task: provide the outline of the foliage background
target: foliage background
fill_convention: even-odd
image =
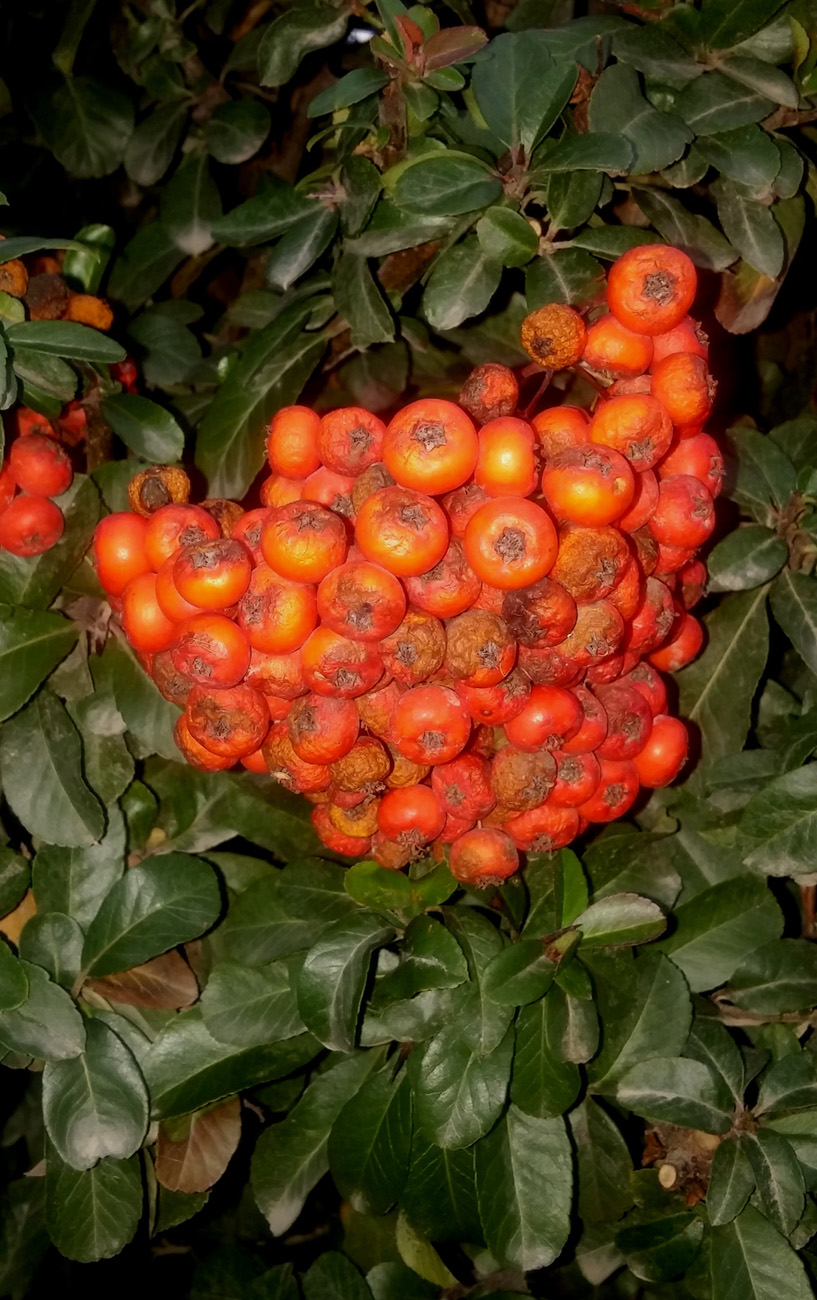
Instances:
[[[116,346],[36,329],[2,301],[2,410],[20,398],[51,415],[78,392],[89,410],[88,472],[70,490],[65,541],[38,562],[3,560],[0,915],[32,885],[39,913],[0,968],[5,1190],[0,1293],[36,1295],[89,1276],[73,1259],[124,1253],[94,1266],[93,1281],[208,1296],[297,1296],[293,1264],[307,1300],[421,1297],[488,1275],[478,1294],[725,1297],[812,1294],[817,1080],[812,1033],[817,981],[812,935],[817,797],[817,648],[814,226],[817,14],[807,1],[739,0],[575,7],[563,0],[439,5],[169,3],[4,5],[0,175],[8,205],[4,254],[78,234],[63,269],[75,286],[104,292],[117,309],[116,336],[139,361],[149,401],[120,394],[108,371]],[[304,863],[319,851],[303,807],[248,775],[202,777],[176,762],[167,707],[108,626],[85,550],[101,508],[121,508],[128,477],[148,460],[196,462],[200,494],[245,496],[261,468],[264,420],[296,397],[389,412],[406,393],[455,394],[470,365],[489,359],[519,364],[518,322],[542,301],[593,299],[604,263],[632,244],[660,237],[687,248],[701,271],[701,312],[714,340],[718,434],[729,428],[730,481],[711,555],[705,655],[678,677],[679,709],[698,728],[704,756],[687,781],[573,854],[539,862],[492,903],[499,928],[439,870],[407,885],[366,869]],[[152,1172],[198,1112],[200,1180],[229,1163],[210,1194],[168,1191]],[[78,1127],[81,1058],[109,1103],[109,1145],[99,1165]],[[664,1192],[641,1164],[645,1123],[683,1171],[682,1191]],[[710,1173],[697,1131],[729,1134],[707,1205],[686,1203]],[[352,1101],[365,1076],[366,1113],[384,1120],[371,1135]],[[568,930],[558,969],[537,940]],[[572,377],[552,397],[588,402],[592,392]],[[137,926],[126,882],[156,904]],[[458,1107],[446,1087],[464,1074],[477,1083]],[[50,1177],[23,1179],[44,1152],[45,1109]],[[362,996],[365,1052],[349,1057]],[[343,1005],[332,1002],[336,959],[343,965]],[[117,973],[151,960],[150,980]],[[369,956],[392,945],[371,984]]]

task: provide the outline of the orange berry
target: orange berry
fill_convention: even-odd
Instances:
[[[596,320],[589,328],[583,359],[591,368],[617,378],[627,378],[641,375],[648,369],[653,358],[653,342],[649,336],[628,329],[610,313]]]
[[[474,475],[475,482],[491,497],[510,495],[525,497],[535,490],[537,479],[537,469],[534,451],[535,441],[532,429],[525,421],[511,417],[501,417],[485,423],[479,434],[479,450]]]
[[[382,459],[397,485],[432,495],[447,493],[459,487],[470,478],[476,465],[479,445],[474,425],[468,415],[453,403],[440,399],[427,398],[411,403],[396,414],[388,426],[383,443]]]
[[[384,567],[364,561],[348,561],[336,568],[322,580],[317,593],[317,607],[322,623],[337,633],[354,640],[379,642],[394,631],[402,621],[406,611],[406,596],[400,581]]]
[[[122,593],[122,625],[128,639],[135,649],[142,652],[151,653],[166,649],[173,643],[178,631],[178,625],[166,616],[157,598],[157,576],[152,573],[144,573],[130,580]]]
[[[185,546],[176,555],[173,567],[173,580],[180,595],[199,609],[212,610],[224,610],[231,606],[244,595],[249,585],[253,567],[250,553],[243,544],[226,537]]]
[[[642,471],[653,467],[669,448],[673,433],[672,423],[666,408],[655,398],[647,394],[633,394],[610,398],[599,405],[590,424],[590,438],[592,442],[612,447],[629,460],[633,471]]]
[[[653,337],[654,348],[652,365],[655,365],[671,354],[684,352],[699,356],[705,361],[708,361],[709,347],[708,336],[698,323],[686,315],[675,328]]]
[[[476,512],[467,526],[464,539],[465,556],[477,577],[495,587],[507,590],[529,586],[547,574],[552,566],[558,550],[558,542],[555,528],[547,513],[531,500],[508,496],[493,498]]]
[[[236,621],[243,628],[252,647],[268,654],[286,654],[299,648],[314,629],[318,620],[314,587],[308,584],[292,582],[282,577],[262,562],[253,570],[248,588],[239,601]]]
[[[35,495],[18,495],[0,514],[0,548],[20,557],[30,557],[42,554],[52,548],[62,537],[65,521],[61,510],[47,497]]]
[[[617,259],[609,271],[607,283],[607,302],[612,313],[626,327],[636,332],[651,335],[662,334],[676,327],[686,315],[694,299],[697,286],[697,274],[689,256],[677,248],[658,244],[647,244],[630,250]]]
[[[709,373],[706,362],[699,356],[688,353],[676,353],[668,356],[654,366],[652,373],[652,393],[666,408],[674,425],[683,431],[688,428],[697,431],[711,413],[716,387],[715,382]]]
[[[334,410],[324,415],[320,422],[318,434],[318,451],[322,462],[330,470],[338,474],[354,477],[381,459],[381,453],[386,425],[377,417],[361,407],[348,407]]]
[[[634,492],[634,476],[629,464],[623,456],[612,448],[600,445],[591,444],[565,450],[548,461],[542,476],[542,493],[557,520],[589,525],[610,524],[624,513],[630,505]]]
[[[109,595],[119,596],[131,579],[150,570],[152,566],[146,551],[147,520],[129,512],[116,512],[105,517],[96,526],[93,543],[96,568],[102,586]]]
[[[343,521],[329,509],[310,500],[301,500],[271,511],[262,527],[261,548],[266,563],[278,574],[293,581],[318,583],[345,559],[348,546],[346,531]]]
[[[187,726],[190,733],[198,742],[217,755],[235,759],[258,750],[265,739],[270,727],[270,720],[264,696],[246,683],[230,688],[219,688],[197,685],[190,690],[185,707]]]
[[[511,837],[503,831],[490,827],[468,830],[452,843],[449,864],[452,874],[462,883],[484,888],[500,885],[519,869],[519,855]]]
[[[537,437],[541,454],[546,460],[566,448],[586,444],[589,440],[589,419],[587,413],[580,408],[566,405],[548,408],[533,417],[532,426]]]
[[[222,687],[236,686],[244,678],[250,663],[250,647],[243,630],[224,615],[201,612],[175,628],[176,638],[170,649],[173,666],[195,683]]]
[[[571,307],[564,304],[550,303],[532,312],[524,319],[521,328],[521,343],[531,358],[543,368],[559,370],[573,365],[582,357],[587,335],[587,331],[582,317]]]
[[[355,527],[356,542],[367,559],[382,566],[400,578],[424,573],[440,561],[447,550],[449,535],[447,520],[440,506],[428,496],[416,491],[396,486],[379,490],[366,500],[360,510]]]
[[[382,676],[383,666],[380,654],[373,645],[357,640],[353,641],[333,631],[329,627],[319,626],[310,636],[301,650],[301,655],[304,679],[311,690],[322,695],[334,695],[344,698],[352,698],[368,692]]]
[[[320,467],[321,460],[318,448],[318,433],[320,425],[320,417],[308,407],[294,405],[283,408],[276,413],[269,425],[266,445],[268,462],[273,474],[293,479],[303,479]]]
[[[500,363],[488,362],[476,367],[469,375],[458,396],[458,403],[473,419],[482,424],[502,416],[512,415],[517,407],[519,393],[517,380],[512,370]]]
[[[206,511],[198,506],[186,504],[171,504],[158,508],[147,521],[144,546],[151,567],[157,572],[169,557],[177,554],[181,548],[201,542],[218,540],[221,535],[217,521]]]
[[[49,497],[60,496],[70,485],[73,478],[73,471],[70,459],[62,447],[52,438],[37,433],[13,442],[9,455],[9,465],[15,481],[19,488],[28,494]]]

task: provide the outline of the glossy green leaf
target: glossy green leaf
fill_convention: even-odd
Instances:
[[[221,163],[234,165],[247,161],[262,147],[270,128],[270,114],[266,106],[257,100],[248,97],[219,105],[208,120],[205,136],[207,147],[212,156]]]
[[[153,401],[136,394],[123,393],[104,399],[101,404],[102,413],[115,432],[130,449],[145,460],[161,463],[171,463],[180,460],[184,449],[184,433],[171,413]]]
[[[143,1079],[132,1054],[122,1041],[101,1021],[89,1020],[86,1027],[86,1046],[82,1056],[46,1064],[43,1076],[43,1109],[46,1128],[59,1157],[74,1169],[87,1170],[104,1158],[126,1159],[137,1151],[147,1131],[148,1119],[148,1098]]]
[[[768,206],[736,192],[735,187],[725,182],[713,188],[717,198],[718,215],[722,226],[731,243],[751,267],[773,279],[780,274],[784,262],[785,252],[783,234]]]
[[[401,1206],[413,1224],[435,1241],[478,1241],[482,1239],[482,1229],[478,1212],[475,1167],[475,1148],[444,1149],[426,1139],[420,1130],[415,1126],[413,1137],[408,1181],[401,1197]]]
[[[89,1170],[81,1171],[73,1168],[62,1160],[54,1147],[49,1144],[46,1159],[46,1219],[50,1238],[61,1254],[80,1263],[87,1263],[109,1258],[119,1253],[134,1236],[142,1213],[143,1189],[139,1158],[135,1155],[126,1161],[105,1159]]]
[[[739,1295],[746,1300],[778,1300],[783,1291],[788,1300],[809,1300],[813,1293],[802,1263],[795,1252],[773,1226],[754,1207],[748,1206],[731,1223],[713,1228],[711,1244],[712,1290],[713,1300],[726,1300],[731,1295]]]
[[[150,1096],[152,1115],[156,1118],[168,1118],[200,1109],[243,1090],[287,1075],[305,1065],[320,1049],[315,1039],[305,1034],[283,1042],[243,1048],[217,1042],[208,1032],[198,1007],[177,1014],[158,1034],[145,1055],[142,1065]]]
[[[304,1275],[302,1281],[304,1300],[371,1300],[371,1292],[355,1265],[344,1255],[336,1251],[328,1251],[320,1256],[311,1266]]]
[[[240,498],[245,494],[262,464],[265,427],[275,410],[295,400],[326,347],[323,337],[301,332],[306,314],[300,305],[285,312],[270,325],[255,334],[209,406],[199,430],[196,451],[196,464],[207,477],[210,494]]]
[[[707,1206],[710,1222],[715,1227],[732,1222],[743,1209],[755,1186],[755,1175],[749,1157],[746,1137],[742,1135],[735,1137],[728,1137],[714,1151],[707,1197]]]
[[[276,959],[312,947],[333,923],[354,915],[358,909],[344,889],[345,875],[343,868],[314,859],[292,863],[282,871],[256,882],[231,907],[222,932],[228,954],[237,961],[252,965],[263,965]]]
[[[184,255],[161,221],[154,221],[140,230],[125,246],[112,268],[107,288],[109,296],[122,303],[128,311],[134,311],[145,303],[172,273],[183,259]]]
[[[446,917],[446,923],[466,956],[471,981],[460,990],[457,1000],[460,1010],[458,1029],[461,1036],[480,1053],[489,1053],[503,1038],[512,1017],[512,1009],[493,1000],[484,987],[486,969],[504,945],[502,936],[485,915],[474,909],[450,909]]]
[[[223,213],[218,189],[211,175],[207,154],[200,150],[178,169],[163,190],[161,198],[161,215],[163,226],[179,250],[187,256],[202,256],[214,243],[213,227]]]
[[[597,1011],[592,998],[572,996],[557,984],[548,994],[545,1000],[548,1042],[550,1049],[563,1060],[579,1064],[587,1063],[596,1053],[599,1043],[599,1024]]]
[[[699,727],[703,752],[707,762],[742,749],[749,727],[753,696],[766,662],[768,650],[768,629],[765,588],[726,597],[704,621],[707,634],[706,646],[698,659],[678,674],[679,713]]]
[[[764,524],[776,523],[774,514],[769,512],[769,503],[781,510],[785,508],[796,485],[796,471],[786,454],[773,439],[748,426],[739,426],[729,431],[728,448],[737,459],[737,473],[733,483],[728,481],[728,494]]]
[[[331,1129],[346,1104],[355,1097],[380,1058],[376,1052],[356,1054],[338,1062],[311,1081],[303,1095],[284,1120],[267,1128],[258,1141],[253,1157],[251,1179],[255,1199],[273,1234],[279,1236],[286,1232],[297,1218],[310,1191],[329,1169],[328,1146]]]
[[[599,262],[584,250],[571,248],[555,252],[534,262],[527,270],[525,284],[528,307],[531,311],[550,302],[573,304],[583,301],[598,287],[602,276],[602,268]]]
[[[632,1204],[630,1177],[632,1170],[632,1160],[625,1141],[619,1129],[607,1112],[597,1101],[588,1097],[570,1113],[569,1124],[577,1159],[578,1210],[584,1224],[618,1220]]]
[[[431,152],[410,163],[401,165],[396,176],[391,179],[387,173],[385,180],[395,203],[407,212],[434,217],[454,216],[488,206],[497,201],[501,194],[501,182],[481,160],[471,155],[447,149],[444,153]]]
[[[266,267],[266,282],[269,287],[284,292],[312,267],[316,260],[330,246],[337,227],[337,214],[320,202],[312,204],[295,227],[291,228],[279,241],[268,257]]]
[[[71,76],[65,79],[52,98],[47,113],[47,141],[59,161],[71,175],[81,178],[101,177],[112,173],[121,162],[133,128],[134,113],[130,98],[92,78]]]
[[[468,1146],[489,1131],[501,1113],[507,1092],[513,1051],[513,1033],[509,1030],[500,1043],[488,1054],[479,1054],[460,1033],[453,1033],[448,1029],[411,1053],[408,1067],[414,1098],[417,1123],[429,1139],[445,1149]]]
[[[62,321],[31,320],[7,327],[6,334],[13,347],[19,347],[57,357],[110,364],[124,360],[126,354],[121,345],[98,330],[74,322]]]
[[[740,820],[740,845],[745,855],[744,860],[751,868],[772,875],[796,875],[811,874],[814,870],[814,836],[817,825],[817,765],[809,764],[800,769],[788,772],[764,785],[747,803]]]
[[[817,1105],[817,1062],[812,1054],[798,1052],[777,1061],[764,1073],[755,1110],[755,1114],[783,1114],[812,1109]]]
[[[429,324],[436,330],[451,330],[486,309],[499,286],[502,273],[502,264],[486,256],[477,238],[472,236],[445,251],[435,262],[422,299],[422,311]]]
[[[609,895],[604,899],[594,903],[577,917],[575,923],[582,934],[582,947],[629,945],[647,942],[659,936],[666,927],[666,918],[658,905],[651,900],[631,893]]]
[[[24,1003],[29,994],[29,983],[25,964],[16,958],[4,940],[0,942],[0,1013],[14,1011]]]
[[[712,1133],[725,1133],[731,1128],[733,1105],[732,1100],[721,1079],[701,1062],[683,1058],[656,1057],[633,1066],[619,1081],[616,1090],[616,1097],[620,1105],[656,1122],[667,1122]]]
[[[571,229],[582,225],[593,213],[599,200],[602,187],[602,175],[589,172],[575,171],[577,172],[553,173],[548,179],[545,192],[548,216],[555,229]]]
[[[28,980],[28,996],[16,1009],[0,1012],[0,1043],[7,1049],[48,1061],[63,1061],[76,1057],[83,1051],[85,1043],[85,1029],[83,1020],[69,994],[48,979],[46,973],[37,966],[23,961],[21,965]]]
[[[746,1074],[743,1058],[735,1040],[723,1024],[699,1016],[695,1019],[688,1039],[683,1050],[683,1055],[702,1062],[721,1078],[736,1102],[741,1103],[743,1098]]]
[[[714,988],[728,980],[742,961],[760,945],[782,933],[783,918],[778,905],[764,881],[747,874],[713,885],[676,909],[672,933],[660,943],[662,949],[684,973],[692,990],[696,992]]]
[[[405,1184],[408,1172],[412,1130],[412,1096],[406,1071],[393,1080],[391,1067],[367,1079],[356,1094],[347,1101],[333,1125],[328,1146],[329,1169],[340,1193],[362,1213],[383,1214],[396,1202]]]
[[[374,94],[388,84],[389,79],[387,75],[375,67],[360,67],[350,71],[333,85],[321,91],[310,101],[307,112],[311,119],[357,103],[368,96]]]
[[[477,222],[476,233],[483,252],[488,259],[508,267],[524,266],[536,253],[538,246],[538,238],[533,228],[520,213],[507,208],[497,206],[488,209]]]
[[[265,29],[258,50],[258,70],[261,84],[265,86],[280,86],[290,80],[302,60],[310,51],[334,44],[344,33],[348,20],[348,13],[327,7],[312,6],[292,9],[282,14]]]
[[[746,188],[762,192],[769,190],[780,168],[780,152],[775,143],[760,126],[749,125],[719,134],[703,136],[696,144],[706,160],[720,171],[722,175]]]
[[[691,1006],[686,982],[680,971],[665,957],[656,953],[646,953],[634,963],[611,962],[606,956],[602,966],[594,953],[589,963],[595,982],[604,1038],[601,1051],[587,1071],[593,1092],[612,1092],[620,1079],[635,1063],[681,1051],[688,1034],[691,1020]]]
[[[62,703],[48,691],[43,691],[23,710],[6,723],[0,737],[0,767],[5,795],[14,812],[31,832],[51,842],[68,846],[88,847],[101,838],[106,825],[102,807],[83,779],[81,772],[81,747],[79,737]]]
[[[77,642],[78,628],[62,615],[0,605],[0,719],[5,720],[25,703],[40,684],[65,657]]]
[[[217,878],[211,867],[200,859],[177,853],[146,861],[131,870],[113,885],[88,928],[83,953],[83,966],[88,975],[100,976],[129,969],[179,944],[197,937],[215,922],[222,906]]]
[[[289,973],[283,963],[260,968],[246,967],[232,961],[222,961],[214,967],[201,998],[201,1011],[207,1029],[217,1041],[244,1047],[285,1040],[303,1032],[304,1026],[299,1015]]]
[[[364,257],[353,253],[343,252],[335,266],[332,278],[333,291],[338,310],[350,326],[352,345],[362,349],[374,344],[390,342],[394,339],[395,330],[392,315]]]
[[[544,998],[522,1009],[517,1019],[515,1030],[516,1037],[510,1091],[511,1101],[521,1110],[538,1118],[550,1118],[565,1113],[576,1099],[582,1083],[577,1065],[563,1059],[554,1049],[551,1039],[551,1019],[548,998]]]
[[[363,912],[335,922],[308,952],[296,981],[298,1009],[308,1029],[331,1050],[350,1051],[355,1043],[360,1007],[373,953],[393,937],[395,931],[376,914]]]
[[[558,63],[551,57],[546,32],[531,31],[503,34],[492,40],[474,70],[473,89],[480,110],[492,133],[512,151],[521,151],[528,156],[552,127],[565,107],[575,86],[577,72],[573,62]]]
[[[83,933],[75,918],[54,911],[43,914],[39,913],[28,920],[20,936],[19,951],[22,958],[44,969],[52,980],[66,989],[71,989],[81,968]]]
[[[697,136],[704,136],[728,131],[759,121],[768,115],[776,106],[770,99],[748,87],[741,86],[721,72],[711,71],[690,84],[675,99],[675,109]]]
[[[464,953],[454,937],[438,920],[426,915],[414,917],[406,928],[400,950],[400,966],[378,982],[379,996],[407,998],[424,990],[456,987],[468,978],[468,967]]]
[[[641,26],[630,24],[614,34],[612,44],[617,59],[637,69],[656,81],[672,86],[683,86],[702,74],[703,69],[667,28],[667,24],[654,23]]]
[[[658,171],[678,160],[692,137],[691,131],[678,116],[658,111],[643,97],[637,72],[624,64],[616,64],[605,69],[596,83],[590,101],[588,122],[591,131],[619,132],[632,144],[634,152],[631,170],[642,175]]]
[[[770,1130],[760,1129],[745,1135],[744,1140],[756,1183],[758,1202],[766,1217],[784,1236],[790,1234],[802,1215],[804,1207],[804,1181],[797,1158],[791,1146],[782,1135]]]
[[[130,735],[142,749],[143,754],[157,754],[178,760],[179,752],[174,739],[173,730],[179,711],[162,696],[152,680],[137,661],[133,652],[124,640],[110,638],[105,647],[102,662],[108,669],[117,705],[125,721]]]
[[[109,821],[105,836],[96,844],[88,848],[71,848],[45,845],[40,847],[34,860],[32,883],[39,914],[54,912],[70,916],[84,927],[90,922],[110,888],[123,875],[126,845],[124,820],[118,808],[107,809]]]
[[[124,156],[124,165],[129,177],[137,184],[146,187],[154,185],[165,175],[172,161],[183,135],[189,110],[187,103],[171,103],[154,108],[135,128],[128,141]]]
[[[684,1273],[694,1261],[699,1251],[704,1231],[704,1223],[685,1210],[672,1214],[643,1212],[636,1210],[616,1234],[615,1241],[630,1270],[641,1280],[658,1283],[666,1282]]]
[[[507,1006],[521,1006],[541,999],[550,987],[557,967],[555,963],[546,956],[542,942],[534,939],[522,939],[506,948],[491,960],[485,970],[482,986],[485,995],[493,1001]]]
[[[709,577],[708,590],[717,592],[746,590],[759,586],[773,578],[786,562],[788,551],[786,543],[765,525],[749,523],[741,526],[718,542],[707,558]]]
[[[481,1215],[489,1248],[497,1259],[522,1271],[548,1267],[561,1252],[569,1234],[573,1178],[571,1152],[564,1121],[559,1118],[537,1119],[511,1106],[502,1121],[478,1144],[476,1152],[477,1188]],[[547,1195],[542,1195],[542,1170],[547,1170]]]
[[[737,4],[731,4],[726,0],[703,0],[700,18],[700,35],[706,46],[712,50],[730,49],[746,40],[771,20],[781,7],[779,0],[744,0]]]
[[[688,254],[696,265],[713,270],[723,270],[736,261],[737,253],[713,224],[704,217],[689,211],[680,201],[657,189],[644,189],[638,188],[633,190],[633,196],[644,214],[652,223],[666,242],[679,247]],[[699,83],[693,83],[693,89]]]
[[[23,897],[28,887],[30,879],[30,863],[21,855],[16,854],[9,847],[0,847],[0,916],[4,917],[16,907]]]
[[[771,603],[774,616],[800,655],[813,671],[817,671],[817,578],[785,568],[771,588]]]
[[[807,1010],[817,1004],[817,949],[806,940],[780,939],[762,945],[754,950],[734,972],[728,988],[729,995],[736,1004],[746,1010],[763,1015],[776,1015],[783,1012]]]
[[[212,229],[213,235],[220,242],[232,246],[261,243],[286,233],[296,222],[309,214],[317,201],[296,191],[293,187],[273,177],[257,194],[218,219]]]

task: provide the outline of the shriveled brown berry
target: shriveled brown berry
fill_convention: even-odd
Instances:
[[[535,685],[546,685],[570,686],[579,680],[582,670],[563,649],[564,642],[554,646],[540,646],[530,647],[520,646],[518,658],[519,667]]]
[[[327,815],[333,826],[344,834],[359,837],[374,835],[377,830],[377,814],[380,801],[375,797],[369,797],[361,803],[350,809],[342,808],[330,802],[327,806]]]
[[[333,785],[340,790],[349,791],[370,790],[375,788],[386,779],[391,769],[391,757],[383,742],[371,736],[359,737],[352,747],[343,757],[329,765]]]
[[[194,684],[193,680],[177,669],[174,665],[169,650],[164,650],[155,654],[151,667],[151,675],[160,692],[166,700],[183,708]]]
[[[372,838],[371,845],[371,857],[380,866],[389,870],[400,870],[410,862],[412,857],[412,849],[403,844],[387,837],[378,831]]]
[[[529,314],[522,323],[521,332],[522,345],[532,359],[544,368],[560,370],[573,365],[581,358],[585,346],[587,331],[581,316],[572,308],[564,304],[551,303]]]
[[[327,789],[331,782],[331,773],[327,766],[305,762],[297,754],[292,745],[285,722],[279,722],[272,725],[262,749],[271,776],[286,788],[293,791],[305,794]]]
[[[480,610],[469,610],[448,621],[446,625],[447,649],[445,664],[446,671],[454,678],[472,686],[482,687],[495,685],[508,675],[514,665],[516,657],[516,644],[507,626],[499,616]]]
[[[63,315],[63,319],[83,324],[102,331],[110,330],[114,321],[113,310],[106,301],[94,295],[77,293],[70,293]]]
[[[198,742],[218,755],[239,757],[257,750],[265,739],[270,726],[270,717],[263,695],[249,685],[243,684],[230,688],[213,688],[196,684],[188,695],[186,710],[189,731]]]
[[[556,779],[556,764],[551,753],[544,751],[528,753],[507,745],[496,754],[491,763],[491,786],[498,804],[521,812],[535,807],[544,802]]]
[[[135,475],[128,484],[128,501],[131,510],[144,517],[148,517],[164,506],[172,504],[187,504],[190,496],[190,481],[184,470],[178,467],[162,465],[149,467]]]
[[[613,526],[586,527],[567,523],[559,531],[559,550],[550,577],[564,587],[577,603],[597,601],[608,596],[621,578],[631,555],[627,542],[620,532]]]
[[[378,461],[366,468],[355,478],[351,496],[352,507],[355,515],[359,512],[364,502],[377,491],[385,487],[394,486],[395,481],[383,463]]]
[[[615,606],[605,599],[579,606],[576,626],[557,650],[579,667],[587,667],[617,652],[624,634],[624,622]]]
[[[398,752],[393,746],[388,746],[393,765],[385,784],[390,788],[402,788],[421,783],[432,769],[428,765],[418,764]]]
[[[517,715],[524,707],[531,690],[531,681],[527,674],[519,668],[515,668],[508,676],[494,686],[484,687],[469,686],[461,681],[456,683],[455,689],[465,705],[471,718],[475,723],[490,727],[500,726]]]
[[[513,415],[517,408],[519,392],[516,378],[511,368],[495,362],[487,362],[474,368],[466,380],[458,396],[458,402],[478,423],[483,424],[495,418]]]
[[[236,502],[226,499],[215,498],[206,500],[201,503],[201,508],[207,511],[216,521],[223,537],[231,538],[234,528],[243,517],[244,513],[243,507]]]
[[[24,296],[30,320],[57,320],[62,316],[69,299],[69,289],[61,275],[53,273],[44,273],[31,276]]]
[[[511,633],[522,646],[533,647],[543,647],[555,645],[564,640],[575,624],[577,612],[575,598],[559,583],[549,576],[528,587],[505,593],[502,605],[502,615]]]
[[[427,612],[410,610],[395,631],[380,643],[380,650],[385,672],[404,685],[413,686],[429,677],[443,665],[446,652],[446,632],[440,620]]]

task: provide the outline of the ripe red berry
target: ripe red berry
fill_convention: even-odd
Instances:
[[[67,490],[73,480],[73,470],[69,457],[60,444],[52,438],[39,434],[31,434],[26,437],[17,439],[12,445],[9,455],[9,462],[16,484],[26,493],[48,497],[58,496]]]
[[[39,555],[50,549],[60,540],[64,530],[64,517],[58,507],[47,497],[19,495],[0,514],[0,547],[18,556],[29,557]]]

